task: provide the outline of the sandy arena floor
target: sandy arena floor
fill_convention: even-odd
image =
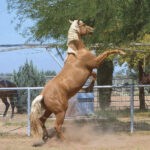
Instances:
[[[48,140],[43,146],[39,147],[32,147],[32,144],[41,140],[38,138],[32,137],[28,137],[24,134],[26,130],[26,127],[18,128],[17,126],[10,126],[10,124],[6,124],[6,127],[1,124],[1,132],[3,128],[4,129],[11,132],[6,132],[0,133],[0,150],[53,150],[149,150],[150,144],[150,132],[146,131],[142,132],[137,132],[131,135],[130,133],[124,132],[117,132],[113,131],[110,129],[106,131],[101,131],[93,124],[86,124],[80,125],[72,123],[66,124],[64,125],[66,129],[65,130],[64,134],[65,134],[66,139],[63,143],[55,137],[52,137],[54,138]],[[19,129],[12,131],[17,128],[16,127]]]

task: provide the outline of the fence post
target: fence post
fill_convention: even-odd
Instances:
[[[29,131],[31,131],[30,126],[30,88],[27,89],[28,94],[27,101],[27,123],[28,121],[27,130],[27,134],[29,137],[31,132]]]
[[[134,129],[134,85],[131,85],[130,88],[130,132],[133,133]]]

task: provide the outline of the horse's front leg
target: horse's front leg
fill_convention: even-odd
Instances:
[[[125,55],[125,52],[124,52],[120,50],[108,50],[102,53],[98,56],[96,57],[93,63],[94,64],[96,68],[100,65],[101,65],[102,62],[109,56],[113,54],[118,54]]]
[[[2,101],[5,105],[5,110],[3,114],[3,117],[5,117],[9,108],[10,105],[7,100],[7,97],[3,97],[2,100]]]
[[[97,74],[94,72],[93,72],[89,75],[92,76],[92,80],[89,86],[81,90],[84,90],[86,92],[92,92],[93,90],[93,89],[96,79]]]
[[[11,118],[13,118],[14,114],[15,103],[13,98],[10,98],[10,102],[12,110]]]

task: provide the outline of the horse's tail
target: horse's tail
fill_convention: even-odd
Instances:
[[[31,125],[31,129],[33,133],[33,134],[38,135],[39,135],[39,129],[41,125],[40,124],[39,117],[41,116],[42,112],[42,111],[44,108],[43,109],[42,104],[43,96],[42,95],[38,95],[32,102],[31,109],[30,119]]]

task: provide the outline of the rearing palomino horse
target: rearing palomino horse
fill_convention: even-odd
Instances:
[[[62,130],[62,125],[64,121],[65,114],[68,106],[68,100],[80,90],[90,76],[93,75],[92,72],[93,69],[98,67],[103,61],[105,59],[110,55],[113,54],[125,54],[123,51],[119,50],[112,50],[106,51],[101,54],[97,57],[89,51],[81,40],[81,36],[88,34],[93,32],[93,28],[78,20],[76,20],[72,22],[68,33],[68,55],[63,68],[59,74],[54,78],[47,83],[42,91],[39,96],[38,96],[33,100],[31,108],[31,117],[30,115],[31,123],[31,127],[34,133],[39,133],[39,127],[41,127],[43,132],[43,140],[46,141],[48,137],[48,133],[45,126],[45,123],[48,117],[53,113],[55,114],[56,118],[55,125],[55,129],[57,134],[59,138],[63,140],[64,136]]]

